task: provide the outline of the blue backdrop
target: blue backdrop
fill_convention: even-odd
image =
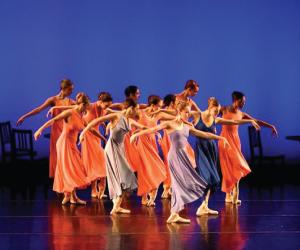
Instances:
[[[269,131],[263,130],[263,136],[265,152],[270,154],[283,153],[290,159],[295,159],[300,153],[300,144],[285,140],[286,135],[300,134],[298,110],[300,106],[300,1],[294,0],[239,0],[151,1],[135,0],[121,1],[29,0],[25,1],[0,0],[0,43],[1,121],[8,120],[15,122],[18,116],[31,109],[59,91],[59,81],[67,76],[75,82],[75,92],[84,91],[94,99],[100,90],[110,91],[117,102],[123,100],[123,88],[130,83],[140,86],[142,96],[141,101],[146,101],[147,95],[155,93],[162,96],[168,93],[181,91],[186,80],[192,78],[200,83],[200,91],[195,100],[202,109],[206,108],[207,98],[215,95],[224,105],[231,102],[230,94],[234,90],[244,91],[247,96],[245,111],[257,117],[276,124],[280,135],[278,139],[271,138]],[[36,130],[46,119],[44,113],[36,117],[26,120],[22,127]],[[42,139],[35,144],[40,155],[47,155],[48,143],[47,139]],[[240,129],[244,153],[248,155],[248,138],[245,127]]]

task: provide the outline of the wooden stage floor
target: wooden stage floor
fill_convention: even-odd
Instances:
[[[283,249],[300,249],[300,186],[284,185],[269,187],[251,187],[245,184],[241,188],[242,205],[238,206],[224,203],[224,195],[219,191],[213,196],[210,207],[220,212],[219,216],[208,216],[196,217],[195,213],[200,201],[190,204],[182,215],[192,220],[191,224],[166,224],[169,213],[170,201],[158,199],[155,208],[150,208],[140,205],[140,200],[133,194],[126,202],[124,206],[131,209],[132,215],[108,215],[112,205],[108,199],[104,200],[88,199],[87,206],[61,205],[60,200],[47,185],[43,186],[37,186],[31,185],[31,187],[0,187],[0,249],[77,249],[118,249],[122,250],[131,249],[141,250],[146,249],[152,250],[169,249],[227,249],[231,250],[246,249],[262,249],[266,250]],[[79,191],[81,197],[88,198],[88,191]]]

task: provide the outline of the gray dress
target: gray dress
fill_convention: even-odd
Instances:
[[[126,133],[130,131],[130,127],[127,119],[122,115],[115,127],[111,129],[109,138],[105,147],[106,169],[108,185],[109,195],[111,199],[116,198],[121,195],[123,190],[133,190],[137,188],[137,181],[133,171],[131,169],[125,157],[124,138]]]
[[[171,143],[171,147],[168,154],[168,160],[170,169],[171,179],[171,188],[172,192],[171,203],[171,213],[177,213],[184,209],[184,205],[188,203],[192,202],[198,199],[203,196],[207,189],[207,184],[205,180],[201,178],[193,167],[186,150],[187,140],[189,133],[189,129],[187,125],[184,125],[182,130],[176,130],[169,134]]]

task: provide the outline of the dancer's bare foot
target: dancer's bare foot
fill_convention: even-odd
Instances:
[[[237,199],[236,200],[232,199],[232,203],[238,205],[242,204],[241,203],[241,200]]]
[[[183,218],[179,216],[180,215],[176,213],[172,213],[169,218],[168,217],[167,223],[189,223],[192,222],[188,219]]]
[[[209,215],[217,215],[220,213],[218,211],[210,209],[207,207],[207,211]]]
[[[232,203],[232,201],[233,197],[232,197],[231,193],[226,193],[225,202],[228,203]]]
[[[130,214],[132,212],[130,210],[119,207],[116,211],[116,213]]]
[[[141,204],[143,205],[146,205],[146,207],[149,201],[147,195],[148,194],[142,196]]]
[[[197,210],[196,213],[197,216],[207,215],[208,213],[206,206],[206,204],[204,200]]]
[[[63,200],[62,201],[62,205],[63,205],[67,204],[70,200],[70,195],[65,195]]]
[[[155,204],[154,200],[150,199],[149,200],[146,205],[149,207],[154,207],[155,205]]]

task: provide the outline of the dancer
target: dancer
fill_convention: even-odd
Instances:
[[[89,182],[86,176],[85,170],[76,142],[78,137],[79,131],[84,128],[84,124],[82,116],[89,105],[89,101],[87,96],[81,93],[77,98],[77,104],[75,108],[64,111],[55,117],[48,121],[37,130],[34,135],[36,141],[41,135],[44,129],[52,125],[59,120],[63,120],[63,130],[57,141],[57,168],[56,168],[53,186],[53,190],[59,193],[64,193],[64,198],[62,202],[63,205],[69,202],[73,204],[86,204],[86,202],[78,198],[76,194],[76,189],[85,187],[89,185]]]
[[[160,158],[158,149],[156,141],[156,134],[160,139],[161,137],[159,133],[155,133],[146,135],[141,135],[136,146],[137,150],[136,152],[140,158],[139,165],[137,169],[138,183],[138,195],[142,196],[142,205],[155,206],[155,201],[159,185],[166,179],[166,171],[164,163]],[[174,116],[162,113],[152,115],[152,113],[160,109],[162,105],[162,101],[160,97],[155,95],[150,95],[148,98],[148,107],[144,109],[139,109],[139,118],[138,122],[146,126],[151,127],[156,126],[159,121],[164,120],[171,120],[175,118]]]
[[[91,131],[87,131],[84,136],[84,139],[81,145],[81,152],[82,158],[86,171],[88,179],[91,183],[92,187],[91,192],[91,196],[95,198],[101,199],[106,197],[105,193],[104,195],[106,184],[106,173],[105,154],[103,149],[101,146],[101,139],[92,132]],[[90,104],[89,108],[88,108],[86,113],[83,117],[84,122],[87,124],[96,118],[104,116],[106,108],[110,106],[112,102],[112,96],[107,92],[101,92],[98,96],[98,101],[94,103]],[[99,127],[97,124],[94,128],[95,130],[99,131]],[[102,138],[103,142],[107,139]]]
[[[126,99],[126,105],[127,109],[122,112],[117,112],[97,118],[90,122],[86,128],[82,132],[79,139],[81,143],[84,139],[85,133],[92,128],[102,122],[111,121],[110,136],[105,147],[106,167],[108,186],[110,199],[113,199],[113,208],[110,213],[112,214],[117,213],[130,213],[130,211],[121,207],[124,191],[127,190],[131,191],[137,189],[137,183],[136,178],[125,157],[124,146],[124,137],[130,130],[132,125],[142,130],[145,127],[134,120],[138,114],[136,102],[130,99]]]
[[[180,93],[175,95],[176,97],[176,104],[180,103],[178,102],[183,102],[187,103],[191,110],[200,111],[201,111],[199,107],[197,105],[190,97],[193,97],[198,93],[199,89],[199,84],[194,80],[188,80],[185,85],[185,86],[184,90]]]
[[[101,199],[107,197],[104,193],[106,185],[106,179],[105,160],[104,151],[101,146],[101,140],[106,141],[106,138],[99,133],[100,137],[94,135],[94,133],[89,131],[89,132],[85,134],[85,139],[82,144],[81,149],[81,154],[88,180],[91,182],[91,197]],[[89,104],[83,117],[83,121],[87,124],[92,120],[105,114],[107,108],[111,105],[112,101],[111,95],[107,92],[100,92],[98,96],[98,101]],[[70,109],[76,107],[76,104],[71,106],[59,106],[53,107],[49,110],[48,114],[52,114],[57,110],[63,110]],[[100,131],[97,125],[94,129],[96,131]],[[82,93],[77,94],[77,98],[81,97]]]
[[[184,122],[189,116],[190,109],[187,103],[179,103],[178,105],[179,117],[171,121],[164,122],[159,125],[152,128],[141,131],[131,136],[130,141],[134,142],[138,136],[155,132],[164,129],[166,130],[170,137],[171,145],[168,156],[168,160],[171,174],[171,188],[172,192],[171,203],[171,214],[166,223],[174,223],[179,222],[186,223],[190,223],[190,219],[185,219],[179,216],[179,212],[183,209],[185,204],[192,202],[203,196],[207,188],[207,184],[204,179],[200,177],[193,167],[191,162],[185,150],[189,133],[199,137],[210,139],[223,139],[226,146],[226,138],[213,134],[200,131],[189,125]],[[199,207],[196,214],[199,215]]]
[[[50,97],[42,104],[36,108],[25,114],[20,117],[17,122],[17,126],[21,125],[24,121],[26,119],[31,116],[35,115],[39,113],[43,110],[49,107],[54,106],[66,106],[71,105],[76,103],[71,99],[69,97],[72,93],[74,86],[73,82],[68,79],[63,79],[60,83],[60,91],[57,95]],[[49,164],[49,178],[53,178],[55,174],[56,163],[57,159],[56,146],[56,142],[62,131],[63,125],[63,120],[56,120],[51,127],[50,145]],[[59,114],[58,110],[54,115],[55,116]]]
[[[208,191],[203,202],[200,207],[199,211],[199,215],[209,214],[216,215],[218,214],[218,211],[213,210],[209,209],[208,205],[209,199],[211,194],[216,191],[220,183],[220,178],[218,172],[218,155],[217,146],[214,140],[197,137],[195,147],[196,162],[200,176],[207,182],[209,190]],[[195,112],[194,116],[196,125],[195,128],[200,131],[212,133],[216,134],[216,124],[231,125],[238,125],[243,124],[250,123],[259,130],[259,125],[253,120],[248,119],[238,120],[230,120],[218,117],[219,112],[221,107],[217,99],[211,96],[208,101],[208,109],[200,113],[201,112]]]
[[[163,154],[165,167],[166,167],[167,176],[165,182],[164,180],[163,188],[163,192],[161,196],[161,198],[165,199],[170,197],[171,195],[170,188],[171,182],[170,173],[169,175],[168,157],[168,153],[170,149],[171,145],[169,136],[164,129],[162,140],[159,141]],[[165,109],[160,109],[152,113],[154,114],[161,113],[165,113],[171,115],[175,116],[174,117],[178,115],[178,111],[176,107],[176,96],[172,94],[168,94],[164,99],[164,105]],[[187,141],[186,148],[187,154],[188,154],[192,164],[195,169],[196,167],[195,156],[194,151],[191,145]],[[187,105],[189,105],[188,102]],[[185,103],[187,102],[182,102]]]
[[[229,151],[224,150],[223,143],[219,141],[219,152],[221,169],[223,177],[222,184],[222,191],[226,193],[225,202],[231,202],[235,204],[240,204],[242,200],[239,200],[239,183],[240,179],[250,173],[251,171],[241,151],[241,145],[239,136],[238,131],[238,125],[224,125],[222,127],[221,136],[226,137],[228,141],[231,146],[231,150]],[[240,120],[243,119],[251,119],[255,121],[258,125],[266,127],[271,128],[272,134],[277,136],[277,131],[275,126],[263,121],[256,119],[245,113],[241,111],[245,104],[246,99],[244,94],[240,92],[234,91],[232,94],[232,104],[229,106],[221,108],[222,117],[226,119]]]

